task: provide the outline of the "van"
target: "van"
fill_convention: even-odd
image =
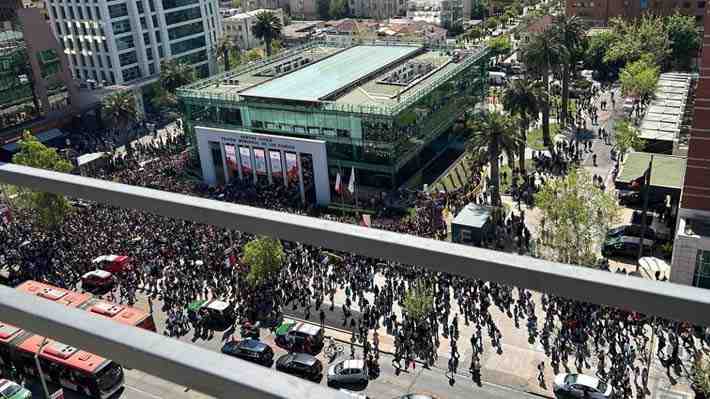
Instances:
[[[490,72],[489,73],[489,83],[490,85],[499,86],[504,85],[507,81],[507,77],[506,73],[502,72],[496,72],[492,71]]]

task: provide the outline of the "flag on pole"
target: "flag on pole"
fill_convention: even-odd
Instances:
[[[351,172],[351,174],[348,186],[348,191],[352,194],[354,194],[355,188],[355,174],[354,167],[352,167]]]
[[[339,172],[338,171],[336,178],[335,186],[334,188],[336,192],[336,193],[340,194],[342,189],[341,184],[341,176]]]
[[[361,225],[365,227],[370,227],[371,225],[371,216],[368,214],[363,214],[362,217]]]

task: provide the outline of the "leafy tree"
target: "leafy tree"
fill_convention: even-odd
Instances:
[[[495,38],[490,39],[488,43],[488,47],[491,52],[491,57],[492,55],[497,61],[498,57],[508,55],[512,50],[512,45],[509,36],[500,36]]]
[[[488,31],[490,32],[495,30],[499,24],[499,22],[498,18],[494,17],[490,17],[485,20],[484,24],[484,28]]]
[[[570,172],[567,176],[548,179],[535,196],[535,202],[541,211],[543,217],[540,227],[542,248],[547,249],[546,256],[554,260],[570,264],[592,266],[596,260],[596,250],[604,238],[609,227],[618,221],[620,209],[613,195],[595,186],[589,173],[580,168]]]
[[[264,56],[263,51],[260,49],[254,48],[246,52],[245,57],[249,62],[253,61],[257,61],[263,58]]]
[[[677,12],[675,14],[667,17],[665,23],[666,30],[671,44],[671,57],[674,63],[678,68],[685,69],[689,68],[691,59],[697,55],[701,45],[701,37],[696,27],[695,20],[692,16],[688,16],[682,15]]]
[[[631,21],[619,18],[610,20],[610,26],[614,35],[618,36],[618,40],[613,41],[605,56],[605,61],[610,62],[620,61],[624,64],[630,63],[638,60],[645,56],[650,57],[654,63],[661,66],[665,65],[671,53],[671,44],[667,34],[665,34],[665,26],[661,18],[649,15],[647,15],[641,18]]]
[[[272,41],[281,35],[282,23],[275,13],[267,11],[265,11],[258,14],[256,22],[252,27],[253,34],[259,39],[265,42],[266,53],[269,58],[272,54]]]
[[[697,398],[710,396],[710,360],[707,349],[696,352],[696,353],[694,358],[690,375],[693,389]]]
[[[169,59],[161,61],[160,76],[160,84],[169,94],[174,94],[179,87],[186,85],[192,82],[196,79],[196,75],[194,69],[191,65],[178,61],[175,59]]]
[[[542,87],[539,82],[526,79],[519,79],[512,82],[505,90],[502,101],[505,109],[510,113],[518,117],[520,128],[520,141],[518,144],[518,157],[520,170],[525,173],[525,151],[527,144],[527,132],[532,122],[539,119],[540,106],[539,105],[544,92]]]
[[[555,39],[555,34],[551,29],[547,29],[542,32],[535,34],[531,38],[521,49],[521,58],[523,63],[532,74],[540,79],[546,95],[541,98],[540,106],[542,117],[542,129],[544,145],[548,147],[551,152],[554,152],[554,147],[550,135],[550,87],[549,80],[550,74],[560,63],[562,59],[562,49],[559,43]]]
[[[410,286],[408,291],[406,292],[404,300],[402,304],[403,309],[407,312],[408,316],[416,323],[420,323],[424,322],[433,310],[434,298],[430,288],[428,288],[423,280],[419,280]]]
[[[512,119],[508,116],[497,112],[488,112],[475,115],[467,123],[470,136],[466,144],[467,150],[471,153],[479,153],[482,149],[486,151],[490,165],[491,195],[491,203],[495,206],[500,205],[500,180],[499,157],[504,150],[510,159],[514,158],[513,156],[521,141],[519,136],[516,132],[515,126]]]
[[[282,269],[284,260],[284,253],[282,245],[280,241],[276,239],[268,237],[260,237],[251,241],[244,246],[243,262],[250,267],[247,279],[252,285],[257,286],[262,284],[275,277],[278,272]]]
[[[641,151],[645,146],[645,140],[640,138],[639,131],[626,120],[619,120],[615,126],[615,140],[616,142],[615,147],[619,154],[619,158],[621,161],[628,150]]]
[[[604,31],[593,35],[588,40],[588,44],[585,50],[584,57],[584,65],[588,68],[598,72],[601,80],[605,81],[612,80],[618,73],[621,66],[620,61],[607,61],[606,54],[608,50],[618,38],[618,37],[609,31]]]
[[[224,35],[218,42],[215,48],[215,52],[218,59],[224,63],[224,71],[230,71],[230,61],[231,55],[236,49],[234,42],[230,36]]]
[[[621,88],[624,95],[637,97],[644,102],[649,99],[654,92],[660,75],[660,71],[659,67],[651,62],[647,56],[641,59],[631,63],[621,70],[620,77]]]
[[[120,128],[124,128],[137,119],[137,108],[134,93],[130,90],[123,90],[112,94],[104,98],[102,104],[102,110],[104,115],[109,119],[113,126]]]
[[[71,209],[66,199],[61,195],[43,192],[36,192],[23,189],[19,189],[18,206],[33,210],[35,217],[35,222],[40,226],[49,230],[57,229]],[[22,139],[19,143],[20,151],[12,157],[13,163],[43,169],[66,173],[70,172],[73,168],[72,164],[58,155],[55,149],[46,146],[34,136],[25,131]]]
[[[564,124],[568,121],[567,114],[568,110],[570,78],[575,74],[574,68],[580,58],[581,54],[580,50],[586,37],[586,26],[581,19],[575,16],[569,18],[563,15],[555,18],[555,22],[553,26],[554,35],[560,46],[561,51],[559,53],[562,64],[561,72],[562,78],[562,104],[560,122]]]

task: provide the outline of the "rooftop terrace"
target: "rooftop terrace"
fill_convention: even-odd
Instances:
[[[178,90],[178,95],[187,100],[206,100],[230,102],[238,102],[248,98],[287,101],[319,102],[322,108],[332,110],[390,115],[396,114],[464,68],[468,67],[486,54],[486,48],[468,49],[458,60],[453,54],[453,48],[426,48],[418,43],[394,43],[374,42],[347,48],[334,47],[317,41],[304,46],[281,53],[269,59],[251,63],[216,76],[193,83]],[[407,78],[397,82],[385,81],[396,73]],[[411,66],[415,67],[409,75],[405,69]]]

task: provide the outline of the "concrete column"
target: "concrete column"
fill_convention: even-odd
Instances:
[[[287,167],[285,159],[285,152],[280,150],[280,160],[282,168],[282,173],[284,185],[286,187],[288,187],[288,182]]]
[[[273,175],[273,170],[271,166],[270,150],[267,148],[264,149],[265,155],[265,161],[267,172],[268,180],[269,184],[273,184],[273,178],[272,173]]]
[[[254,184],[258,183],[257,182],[257,176],[255,166],[255,157],[254,153],[253,148],[252,146],[249,146],[250,156],[251,164],[253,179]]]
[[[300,196],[303,204],[304,202],[304,205],[306,201],[305,198],[305,194],[303,180],[301,157],[300,152],[296,152],[297,158],[298,172],[299,186]]]

